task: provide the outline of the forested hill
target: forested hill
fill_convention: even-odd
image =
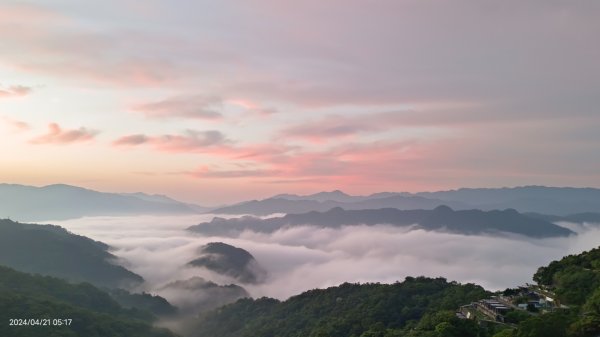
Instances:
[[[47,225],[24,224],[7,220],[0,220],[0,265],[8,266],[21,271],[54,276],[77,282],[89,282],[96,285],[114,288],[131,286],[143,282],[142,277],[120,266],[114,264],[115,256],[108,252],[109,247],[105,244],[85,237],[73,234],[58,226]]]
[[[471,284],[462,285],[439,278],[435,279],[421,277],[407,278],[403,283],[387,284],[344,284],[326,289],[309,291],[282,302],[272,299],[264,298],[255,300],[245,299],[206,314],[201,318],[192,335],[199,337],[233,337],[276,336],[280,337],[315,336],[411,336],[411,330],[419,325],[425,331],[435,331],[436,322],[446,322],[458,331],[464,332],[464,337],[473,336],[469,331],[477,331],[475,322],[455,319],[454,310],[460,305],[486,297],[488,294],[482,287]]]
[[[461,306],[490,296],[481,287],[471,284],[462,285],[439,278],[407,278],[404,282],[392,284],[346,284],[322,290],[312,290],[282,302],[266,298],[256,300],[244,299],[203,315],[190,336],[199,337],[268,336],[288,337],[297,336],[322,337],[345,336],[356,337],[600,337],[600,248],[576,255],[570,255],[539,269],[533,277],[547,294],[568,305],[548,313],[540,312],[532,314],[516,311],[517,324],[480,324],[475,320],[457,318],[454,311]]]
[[[510,209],[500,211],[462,210],[456,211],[446,206],[440,206],[432,210],[401,210],[393,208],[353,210],[345,210],[341,208],[334,208],[325,212],[311,212],[299,214],[289,214],[282,217],[263,219],[250,216],[229,219],[215,218],[210,222],[206,222],[190,227],[189,230],[208,235],[236,235],[245,230],[260,232],[271,232],[287,227],[310,225],[320,227],[338,228],[342,226],[387,224],[402,227],[414,227],[430,231],[442,231],[467,235],[496,234],[517,234],[537,238],[568,236],[576,233],[570,230],[541,219],[532,218]]]
[[[230,276],[243,283],[261,283],[266,277],[266,270],[260,266],[252,254],[243,249],[220,242],[211,242],[199,248],[199,256],[188,263],[189,266],[198,267],[202,267],[220,274]]]
[[[577,255],[569,255],[558,261],[551,262],[548,266],[540,267],[533,278],[543,289],[562,304],[568,306],[551,313],[535,315],[521,322],[515,330],[507,330],[493,337],[595,337],[600,336],[600,247]]]
[[[167,330],[153,328],[151,324],[153,318],[150,313],[134,309],[124,309],[106,293],[87,283],[79,284],[74,284],[52,277],[21,273],[9,268],[0,266],[0,336],[13,337],[46,337],[51,336],[72,337],[76,336],[95,337],[175,337]],[[20,325],[10,325],[12,319],[27,319],[26,324]]]
[[[600,300],[600,247],[577,255],[570,255],[565,257],[558,261],[553,261],[547,266],[539,268],[534,276],[534,280],[540,284],[552,288],[562,303],[570,305],[583,305],[596,295],[596,300]],[[600,305],[600,301],[594,305]]]

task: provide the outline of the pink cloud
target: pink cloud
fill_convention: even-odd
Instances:
[[[67,144],[72,143],[89,141],[93,139],[98,133],[98,131],[89,129],[82,127],[78,129],[65,130],[60,127],[57,123],[52,123],[48,125],[49,129],[47,133],[30,140],[30,143],[35,144]]]
[[[241,99],[230,99],[226,102],[238,106],[246,110],[247,113],[255,115],[263,116],[263,117],[271,115],[277,113],[278,111],[277,109],[270,107],[265,107],[259,104],[249,100]]]
[[[516,121],[510,116],[487,114],[478,111],[482,107],[475,103],[452,103],[448,102],[442,106],[434,105],[422,105],[412,109],[394,111],[376,112],[350,116],[335,114],[289,126],[281,130],[277,136],[282,139],[289,138],[300,139],[318,143],[337,138],[349,138],[360,134],[382,132],[403,127],[424,127],[465,128],[492,122],[496,124],[503,123],[512,123]],[[521,122],[526,118],[521,118]]]
[[[127,135],[114,140],[112,144],[116,147],[126,147],[149,146],[157,151],[169,153],[198,153],[216,156],[234,160],[238,163],[242,160],[246,161],[271,163],[282,162],[286,160],[289,154],[300,149],[300,147],[275,143],[259,144],[239,145],[235,142],[229,139],[219,131],[215,130],[202,131],[188,130],[181,134],[150,135],[138,134]]]
[[[38,23],[42,22],[47,23],[55,22],[60,19],[60,15],[56,13],[38,6],[23,4],[0,4],[0,22],[7,23],[21,23],[25,22]]]
[[[291,126],[286,128],[280,132],[280,137],[285,138],[293,138],[302,139],[317,143],[322,142],[328,139],[353,136],[358,133],[380,129],[370,119],[375,117],[361,118],[349,118],[337,115],[332,115],[322,119],[313,121],[309,121]],[[384,128],[389,128],[394,125],[387,124]]]
[[[28,95],[34,90],[30,87],[19,85],[13,85],[15,86],[1,87],[0,85],[0,98],[18,97],[22,97]]]
[[[387,181],[409,175],[418,170],[417,162],[421,159],[420,153],[426,150],[421,144],[410,141],[401,142],[397,141],[361,143],[350,143],[320,150],[308,151],[298,146],[293,146],[280,143],[238,145],[234,142],[230,141],[217,131],[189,131],[179,135],[150,136],[141,134],[128,135],[115,140],[113,144],[120,147],[149,146],[158,151],[172,153],[197,153],[224,158],[222,164],[227,168],[204,167],[178,173],[202,179],[251,179],[264,182],[300,184],[298,182],[327,182],[339,186],[343,184],[364,184]]]
[[[123,146],[128,145],[133,146],[146,143],[150,140],[146,135],[140,134],[134,134],[136,135],[132,135],[124,136],[119,138],[113,142],[113,145],[119,146]]]
[[[12,119],[4,116],[0,118],[14,130],[17,131],[25,131],[30,129],[31,127],[29,124],[23,121]]]
[[[148,117],[155,118],[170,118],[174,117],[200,119],[216,119],[222,117],[220,112],[222,103],[220,98],[212,96],[206,96],[196,95],[194,96],[180,96],[168,98],[160,101],[150,103],[140,104],[133,106],[133,110],[140,112]]]
[[[212,152],[213,155],[224,155],[231,160],[228,164],[234,164],[241,160],[249,161],[251,165],[237,169],[224,169],[204,167],[191,171],[182,173],[196,178],[207,179],[215,178],[220,179],[243,179],[267,183],[296,185],[309,184],[322,188],[326,187],[353,186],[388,183],[392,181],[405,183],[407,185],[414,184],[409,181],[419,169],[420,152],[425,150],[422,145],[409,142],[373,142],[363,144],[355,143],[318,151],[305,151],[300,148],[289,148],[285,149],[254,146],[259,150],[252,156],[248,155],[251,151],[244,147]],[[235,152],[235,157],[230,156]]]

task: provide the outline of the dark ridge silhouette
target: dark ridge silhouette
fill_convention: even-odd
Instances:
[[[430,231],[443,231],[467,235],[482,235],[516,234],[534,238],[542,238],[568,236],[576,233],[547,221],[526,216],[512,209],[500,211],[463,210],[455,211],[447,206],[440,206],[432,210],[412,210],[404,211],[392,208],[357,210],[347,210],[337,207],[325,212],[318,212],[314,211],[301,214],[290,214],[280,217],[264,219],[248,216],[230,219],[214,218],[212,221],[189,227],[189,230],[207,235],[235,235],[245,230],[260,232],[272,232],[282,228],[305,225],[330,228],[338,228],[342,226],[388,224],[393,226],[418,228]]]
[[[259,283],[265,280],[266,275],[266,271],[262,268],[251,254],[245,250],[220,242],[211,242],[199,248],[200,256],[187,264],[194,267],[203,267],[216,272],[220,274],[227,275],[236,279],[243,283]]]
[[[277,213],[303,213],[311,211],[325,211],[335,207],[340,207],[347,210],[388,208],[409,209],[432,209],[441,205],[447,205],[456,210],[479,209],[483,210],[506,209],[511,208],[521,212],[530,212],[563,216],[577,213],[596,212],[600,207],[600,189],[588,188],[568,188],[537,186],[526,186],[510,188],[463,188],[456,190],[433,192],[408,193],[404,192],[382,192],[364,196],[353,196],[338,190],[330,192],[321,192],[309,195],[280,194],[264,200],[254,200],[214,209],[210,212],[217,214],[236,214],[265,215]]]
[[[122,287],[129,288],[144,282],[142,277],[116,264],[116,257],[107,251],[109,246],[101,242],[95,241],[83,236],[73,234],[58,226],[48,225],[23,224],[7,220],[0,220],[0,264],[25,272],[54,276],[77,282],[88,282],[103,287],[115,288]]]
[[[541,219],[552,222],[569,222],[582,224],[585,223],[600,224],[600,213],[587,212],[585,213],[570,214],[565,216],[560,216],[543,214],[535,213],[526,213],[526,215],[535,218]]]
[[[143,292],[144,293],[131,293],[122,289],[110,289],[108,291],[112,298],[124,308],[132,309],[134,308],[147,311],[157,316],[165,317],[174,315],[178,312],[177,308],[170,304],[165,298],[155,295]]]
[[[161,288],[160,291],[165,292],[172,292],[176,293],[180,296],[185,296],[185,300],[180,300],[178,304],[180,309],[179,314],[191,314],[196,315],[201,312],[216,308],[220,306],[232,303],[241,298],[246,298],[250,296],[244,288],[235,284],[221,285],[200,277],[195,276],[189,279],[183,280],[178,280],[170,283]]]
[[[487,210],[492,209],[498,209],[513,208],[521,212],[531,212],[563,216],[571,214],[597,211],[600,207],[600,189],[590,188],[556,187],[536,186],[524,186],[509,188],[463,188],[455,190],[432,192],[422,192],[414,194],[427,198],[436,198],[442,200],[450,200],[470,204],[475,208]]]

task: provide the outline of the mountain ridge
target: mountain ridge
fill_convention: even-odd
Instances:
[[[84,236],[72,234],[60,226],[50,225],[24,224],[5,219],[0,221],[0,265],[4,265],[23,272],[34,273],[63,278],[75,282],[88,282],[101,287],[117,288],[122,287],[129,288],[140,284],[144,281],[142,277],[115,263],[116,257],[108,251],[109,246],[101,242],[90,239]]]
[[[183,203],[168,197],[159,195],[151,195],[143,193],[113,193],[101,192],[81,187],[64,184],[53,184],[40,187],[15,184],[0,184],[0,217],[16,219],[23,222],[64,220],[78,218],[85,216],[105,216],[155,214],[197,214],[207,209],[197,205]]]
[[[552,187],[533,185],[524,186],[495,188],[462,188],[444,191],[411,193],[405,192],[379,192],[364,196],[355,196],[347,194],[340,190],[336,190],[329,192],[320,192],[308,195],[280,194],[264,199],[247,201],[231,205],[211,209],[209,213],[222,214],[237,214],[266,215],[280,213],[301,213],[311,211],[323,211],[335,207],[341,207],[348,210],[359,209],[392,207],[402,209],[432,209],[441,205],[448,205],[455,209],[467,210],[476,208],[484,210],[505,209],[513,208],[521,212],[537,213],[560,216],[565,216],[571,214],[593,212],[600,209],[600,189],[594,188],[560,187]]]
[[[513,209],[485,211],[477,210],[454,210],[447,206],[439,206],[432,210],[401,210],[394,208],[351,210],[346,210],[336,207],[324,212],[313,211],[299,214],[288,214],[284,216],[264,219],[250,216],[227,219],[216,217],[210,221],[189,227],[188,230],[206,235],[236,235],[245,230],[270,233],[279,229],[296,226],[309,225],[324,228],[338,228],[342,226],[363,225],[370,226],[380,224],[409,228],[417,228],[432,231],[447,231],[452,233],[468,235],[495,234],[501,233],[522,235],[537,238],[569,236],[575,234],[573,231],[541,219],[528,217]]]

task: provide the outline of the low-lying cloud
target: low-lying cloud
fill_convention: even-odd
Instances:
[[[392,227],[383,225],[343,227],[339,229],[300,227],[279,230],[269,234],[246,231],[236,238],[205,237],[184,231],[186,227],[210,219],[212,215],[167,217],[150,216],[134,217],[95,217],[56,222],[72,231],[107,243],[114,247],[114,254],[121,258],[126,267],[143,276],[147,282],[145,291],[161,294],[160,288],[171,282],[199,276],[220,284],[236,283],[232,279],[203,269],[186,267],[186,263],[196,257],[198,247],[209,242],[220,241],[248,250],[269,273],[267,281],[259,285],[241,284],[254,297],[267,296],[283,299],[309,289],[327,287],[346,282],[388,282],[401,281],[407,276],[440,276],[461,282],[475,282],[493,291],[530,282],[537,268],[563,256],[596,247],[600,241],[600,227],[570,224],[571,229],[579,231],[577,236],[539,240],[513,237],[468,236]],[[176,305],[177,297],[164,292],[164,296]]]

